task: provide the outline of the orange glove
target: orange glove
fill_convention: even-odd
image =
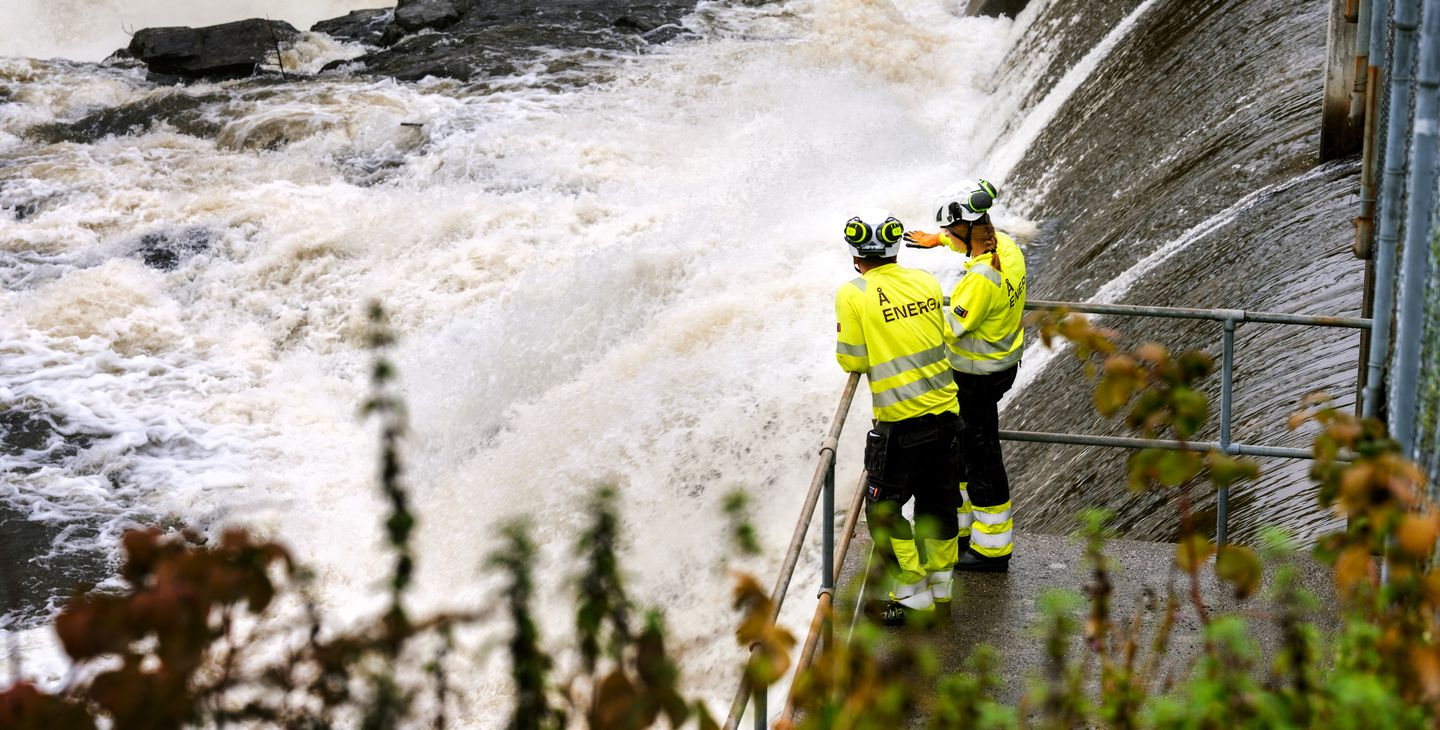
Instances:
[[[932,248],[941,245],[941,240],[938,235],[915,230],[905,232],[904,237],[907,247],[920,248]]]

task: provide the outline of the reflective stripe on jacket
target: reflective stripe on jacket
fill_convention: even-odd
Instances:
[[[942,292],[937,280],[928,272],[887,264],[867,271],[864,275],[840,287],[836,296],[837,342],[836,359],[845,371],[867,373],[872,395],[873,412],[875,420],[893,422],[928,414],[958,413],[956,392],[946,352]]]
[[[1000,372],[1018,364],[1023,353],[1024,341],[1022,322],[1026,292],[1026,270],[1023,253],[1009,235],[996,231],[996,251],[974,257],[966,263],[966,272],[954,289],[945,315],[950,367],[963,373],[978,374]],[[1000,269],[994,266],[994,258],[999,255]]]

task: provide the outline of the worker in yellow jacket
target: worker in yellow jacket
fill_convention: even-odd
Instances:
[[[947,311],[949,357],[965,427],[958,440],[962,473],[959,518],[962,546],[956,570],[1007,571],[1013,548],[1012,500],[999,437],[998,403],[1014,382],[1023,352],[1024,335],[1021,323],[1026,297],[1026,269],[1024,255],[1011,237],[995,230],[988,213],[1000,194],[990,182],[965,180],[943,192],[935,201],[935,221],[942,229],[937,235],[916,231],[907,234],[908,245],[926,248],[943,245],[969,256],[964,273],[952,292]]]
[[[896,262],[904,231],[902,224],[884,210],[863,211],[845,224],[845,241],[860,277],[841,286],[836,294],[837,359],[843,370],[868,374],[875,426],[866,436],[865,465],[868,472],[866,518],[875,547],[888,568],[891,584],[887,598],[867,603],[866,613],[888,626],[933,616],[937,602],[949,607],[952,567],[958,557],[958,494],[954,487],[959,476],[955,441],[959,426],[956,392],[947,354],[942,291],[936,277],[925,271],[900,267]],[[915,501],[913,526],[900,512],[912,497]]]

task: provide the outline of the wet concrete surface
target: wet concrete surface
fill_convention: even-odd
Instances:
[[[957,573],[950,616],[939,615],[937,625],[928,629],[886,628],[885,642],[917,642],[933,651],[943,674],[960,671],[976,644],[987,642],[999,650],[1002,685],[996,700],[1014,705],[1022,699],[1032,680],[1039,679],[1046,661],[1038,628],[1043,597],[1053,589],[1081,593],[1094,577],[1078,538],[1027,533],[1015,537],[1015,553],[1008,573]],[[1184,676],[1203,647],[1203,626],[1190,594],[1190,576],[1174,567],[1176,544],[1112,539],[1106,545],[1113,587],[1111,619],[1118,632],[1127,632],[1139,613],[1140,659],[1145,660],[1153,636],[1164,615],[1168,592],[1173,585],[1180,606],[1169,645],[1159,660],[1157,681]],[[1243,615],[1259,652],[1256,668],[1268,667],[1281,642],[1275,605],[1268,599],[1275,584],[1276,566],[1267,563],[1263,588],[1246,601],[1236,600],[1230,587],[1215,579],[1212,563],[1200,567],[1199,595],[1210,617],[1228,613]],[[841,571],[837,636],[845,637],[855,622],[869,620],[856,614],[862,577],[870,564],[871,545],[862,523]],[[1303,554],[1286,559],[1284,564],[1293,566],[1300,586],[1318,598],[1319,611],[1309,617],[1325,635],[1340,626],[1329,569]],[[1078,658],[1086,651],[1082,630],[1090,608],[1089,600],[1078,600],[1075,613],[1080,628],[1070,642],[1071,657]],[[882,596],[882,588],[872,579],[866,596]]]

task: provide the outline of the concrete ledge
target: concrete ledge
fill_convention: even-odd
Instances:
[[[1078,539],[1057,536],[1018,534],[1009,574],[957,573],[951,616],[930,630],[886,629],[898,641],[920,641],[935,651],[944,672],[958,671],[977,643],[988,643],[999,649],[1004,688],[999,699],[1015,704],[1025,694],[1028,680],[1042,669],[1044,660],[1041,641],[1032,628],[1040,618],[1040,598],[1051,589],[1081,590],[1092,579]],[[1184,674],[1203,644],[1202,625],[1189,596],[1189,576],[1173,567],[1174,544],[1116,540],[1106,543],[1114,587],[1111,615],[1118,632],[1126,630],[1137,612],[1143,614],[1142,658],[1148,650],[1148,640],[1163,616],[1168,587],[1173,584],[1181,604],[1167,652],[1161,662],[1159,676]],[[1210,615],[1240,612],[1250,623],[1250,632],[1259,646],[1263,668],[1278,648],[1280,639],[1266,596],[1273,584],[1274,572],[1271,568],[1258,595],[1241,603],[1214,576],[1209,566],[1201,571],[1200,596]],[[871,545],[862,525],[842,568],[842,588],[837,601],[837,638],[844,641],[855,621],[868,620],[856,612]],[[1327,632],[1340,626],[1329,569],[1304,556],[1293,561],[1302,585],[1319,599],[1321,615],[1311,617]],[[1084,651],[1081,636],[1072,641],[1072,657]],[[1089,610],[1088,600],[1077,613],[1082,623]],[[866,592],[877,596],[880,589],[872,586]]]

